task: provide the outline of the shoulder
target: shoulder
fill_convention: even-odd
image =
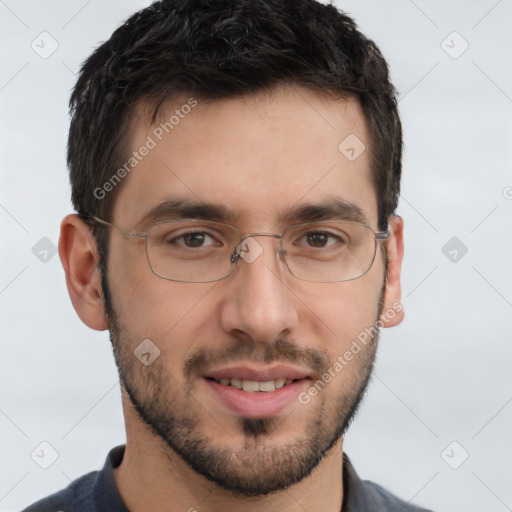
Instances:
[[[426,509],[416,506],[399,498],[379,485],[367,480],[360,479],[346,454],[343,454],[343,487],[344,491],[343,512],[372,512],[377,510],[380,512],[431,512]]]
[[[368,481],[362,481],[362,486],[371,502],[377,506],[379,511],[394,511],[399,510],[402,512],[432,512],[431,510],[425,509],[404,501],[374,482]]]
[[[75,480],[67,487],[56,493],[42,499],[24,509],[22,512],[56,512],[60,511],[73,512],[92,512],[96,510],[94,503],[93,494],[94,483],[99,472],[95,471],[82,476]]]

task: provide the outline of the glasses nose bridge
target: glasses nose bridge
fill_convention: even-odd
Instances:
[[[278,255],[281,250],[281,242],[283,238],[283,234],[272,233],[268,232],[257,232],[253,233],[248,233],[241,235],[239,243],[237,245],[237,249],[244,246],[244,242],[249,238],[258,237],[260,236],[273,238],[278,239],[279,239],[280,243],[280,250],[278,253]]]
[[[255,232],[253,233],[247,233],[240,236],[240,239],[233,252],[231,258],[231,262],[235,264],[239,261],[239,257],[244,253],[249,251],[246,241],[250,238],[262,236],[282,240],[283,234],[272,233],[266,232]],[[280,243],[279,249],[277,253],[278,257],[282,252],[282,248]],[[251,258],[244,257],[242,258],[248,262],[251,262]],[[263,252],[263,248],[257,244],[261,248],[256,252]]]

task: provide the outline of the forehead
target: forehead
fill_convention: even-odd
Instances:
[[[148,214],[162,203],[177,202],[220,206],[230,221],[248,229],[263,229],[280,222],[299,207],[330,204],[344,202],[359,209],[373,226],[377,222],[377,203],[370,172],[370,147],[364,115],[358,101],[351,97],[335,99],[306,89],[283,87],[271,93],[212,101],[184,96],[162,104],[156,119],[152,123],[149,105],[139,105],[130,122],[127,160],[129,169],[117,196],[112,219],[124,226],[135,227],[148,218]]]

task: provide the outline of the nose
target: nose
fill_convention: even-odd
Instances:
[[[245,239],[240,251],[240,258],[234,272],[224,281],[225,289],[225,298],[222,303],[221,320],[222,326],[225,331],[236,336],[244,335],[261,342],[271,342],[281,335],[289,334],[295,329],[299,317],[297,305],[298,300],[290,290],[289,277],[288,272],[278,252],[279,243],[275,238],[258,236]]]

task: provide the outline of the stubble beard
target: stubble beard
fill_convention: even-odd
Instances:
[[[240,439],[235,448],[231,446],[221,446],[205,431],[209,422],[202,422],[194,415],[193,410],[204,411],[165,368],[161,356],[151,366],[144,367],[132,352],[137,343],[127,334],[113,308],[107,287],[105,297],[105,309],[109,322],[110,337],[121,383],[140,418],[169,450],[165,452],[171,465],[176,454],[194,471],[220,487],[239,497],[258,497],[284,490],[309,476],[345,432],[354,418],[366,392],[370,381],[376,354],[379,332],[375,334],[351,363],[357,362],[358,368],[352,370],[349,385],[335,397],[327,387],[307,405],[311,410],[302,435],[290,442],[277,444],[272,441],[272,433],[293,423],[293,411],[286,418],[240,418],[238,428]],[[289,340],[277,340],[271,345],[267,345],[265,352],[282,361],[287,359],[279,358],[279,347],[284,346],[299,349]],[[237,354],[237,347],[242,347],[240,355],[255,352],[254,346],[248,347],[246,340],[230,348],[232,354]],[[382,296],[379,300],[379,317],[382,309]],[[323,358],[324,371],[330,365]],[[262,353],[259,360],[270,362]],[[336,379],[346,379],[342,371]],[[323,353],[317,353],[320,362]]]

